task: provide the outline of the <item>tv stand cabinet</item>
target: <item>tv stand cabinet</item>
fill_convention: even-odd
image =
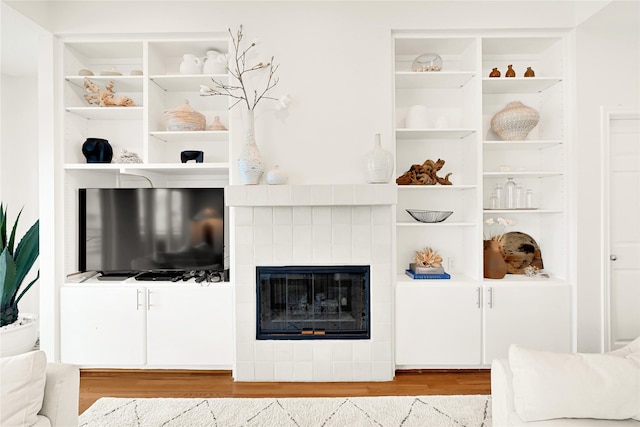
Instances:
[[[231,369],[233,350],[232,319],[232,286],[227,282],[206,284],[161,282],[143,283],[131,279],[121,282],[98,283],[93,279],[84,283],[66,283],[61,290],[61,362],[76,364],[83,367],[225,369]]]

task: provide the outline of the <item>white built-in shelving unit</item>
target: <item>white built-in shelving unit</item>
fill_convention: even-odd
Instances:
[[[400,175],[413,164],[440,159],[446,160],[439,177],[451,173],[452,186],[398,186],[398,202],[396,214],[396,365],[407,367],[475,367],[489,365],[494,357],[506,357],[509,342],[546,350],[568,351],[573,348],[572,308],[575,291],[572,252],[570,171],[567,159],[570,142],[570,73],[566,64],[569,53],[569,35],[563,32],[481,32],[393,31],[396,176]],[[516,225],[506,231],[521,231],[533,237],[541,248],[547,278],[509,275],[500,280],[483,279],[483,220],[494,215],[515,219]],[[524,141],[502,141],[490,128],[491,118],[511,101],[520,101],[540,112],[540,122]],[[450,280],[413,280],[404,274],[416,251],[428,246],[436,250],[444,257],[444,267],[452,275]],[[504,184],[508,177],[535,193],[535,207],[527,209],[490,209],[491,192],[497,183]],[[434,224],[417,223],[405,212],[407,208],[454,211],[446,221]],[[413,59],[424,53],[437,53],[443,60],[442,71],[411,72]],[[405,117],[413,104],[427,107],[429,122],[428,129],[406,129]],[[514,78],[503,77],[509,63],[518,75]],[[502,78],[490,78],[489,74],[494,66],[501,70]],[[522,77],[526,67],[533,67],[537,77]],[[447,123],[446,128],[435,128],[439,118]]]

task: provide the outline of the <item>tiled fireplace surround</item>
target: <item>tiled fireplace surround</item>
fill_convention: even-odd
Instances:
[[[393,358],[392,211],[397,199],[396,185],[340,185],[273,186],[229,186],[226,190],[226,201],[229,206],[233,239],[231,258],[231,272],[235,286],[235,359],[233,374],[236,381],[388,381],[393,379],[395,367]],[[284,266],[289,265],[371,265],[371,340],[256,340],[256,266]]]

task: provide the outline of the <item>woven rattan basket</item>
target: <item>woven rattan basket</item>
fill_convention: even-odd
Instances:
[[[538,112],[534,109],[523,104],[519,101],[515,101],[507,104],[507,106],[493,117],[491,121],[491,129],[503,140],[524,140],[532,129],[538,124],[540,118]]]
[[[164,116],[167,131],[200,131],[205,130],[205,116],[190,107],[186,99],[183,104],[178,107],[165,111]]]

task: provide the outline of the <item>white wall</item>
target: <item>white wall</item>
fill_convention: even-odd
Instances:
[[[601,351],[602,316],[601,287],[602,264],[610,261],[601,259],[601,208],[600,179],[601,173],[600,106],[617,106],[640,107],[640,3],[636,1],[614,1],[597,14],[576,28],[577,129],[574,152],[579,155],[578,170],[578,308],[578,344],[581,351],[592,352]]]
[[[577,14],[573,2],[496,1],[492,2],[427,1],[419,2],[136,2],[7,2],[23,11],[53,32],[58,34],[162,32],[215,32],[244,23],[248,39],[259,36],[263,52],[275,55],[280,65],[281,82],[274,94],[289,93],[295,98],[286,120],[272,120],[264,110],[257,122],[257,140],[269,166],[276,162],[288,170],[293,183],[324,183],[363,182],[357,162],[371,146],[374,132],[381,132],[384,145],[389,146],[392,129],[391,56],[390,29],[570,28],[585,17]],[[598,113],[600,105],[638,104],[638,27],[638,2],[616,0],[601,13],[583,23],[577,30],[577,124],[576,152],[581,156],[578,165],[579,253],[578,350],[596,352],[600,340],[599,293],[599,239],[598,195],[591,182],[598,177],[599,128]],[[630,29],[631,35],[625,35],[621,28]]]

